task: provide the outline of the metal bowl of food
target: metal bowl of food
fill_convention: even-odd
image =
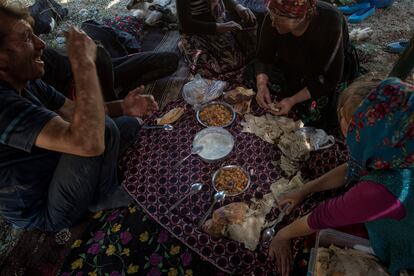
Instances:
[[[236,114],[232,106],[224,102],[213,101],[203,105],[197,110],[196,117],[198,122],[202,125],[206,127],[226,127],[231,125],[234,121],[236,117]]]
[[[216,191],[224,191],[227,196],[235,196],[240,194],[246,191],[249,186],[251,181],[249,173],[244,169],[240,166],[236,165],[228,165],[220,168],[213,174],[212,181],[213,186]]]
[[[234,147],[234,139],[231,133],[223,128],[219,127],[209,127],[204,129],[197,133],[193,141],[193,147],[200,145],[204,148],[198,154],[203,161],[210,162],[214,162],[223,160],[230,154]]]

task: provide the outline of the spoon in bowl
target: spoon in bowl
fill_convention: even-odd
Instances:
[[[198,225],[200,227],[201,227],[211,212],[214,206],[217,202],[220,202],[224,200],[225,196],[225,192],[223,191],[219,191],[214,195],[214,199],[213,202],[207,211],[203,216]]]
[[[173,166],[173,168],[177,168],[178,167],[186,160],[192,155],[198,154],[199,153],[203,150],[203,146],[201,145],[196,145],[192,147],[191,152],[191,153],[178,162]]]
[[[169,211],[171,211],[177,207],[180,204],[188,197],[198,192],[202,189],[202,183],[193,183],[190,188],[190,192],[188,193],[173,205],[169,208]]]

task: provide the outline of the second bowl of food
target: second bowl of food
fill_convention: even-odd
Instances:
[[[223,102],[214,101],[209,103],[202,105],[199,109],[196,114],[197,121],[202,125],[206,127],[226,127],[232,124],[235,119],[236,115],[231,105]]]
[[[250,176],[245,169],[237,165],[227,165],[217,170],[213,175],[212,182],[213,186],[216,191],[224,191],[227,196],[233,196],[238,195],[246,191],[250,184]]]

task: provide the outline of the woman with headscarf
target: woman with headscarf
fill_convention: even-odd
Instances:
[[[346,23],[341,13],[333,6],[325,2],[313,0],[269,0],[268,11],[263,23],[257,52],[256,77],[257,92],[256,99],[259,105],[277,115],[286,115],[294,106],[299,108],[299,112],[305,124],[325,128],[330,122],[336,124],[335,110],[337,86],[341,81],[343,75],[345,50],[348,45],[349,37]],[[282,89],[283,91],[275,91],[280,81],[272,79],[272,68],[281,70],[286,81],[287,88]],[[270,108],[271,100],[269,88],[274,92],[280,101],[274,103],[276,108]]]
[[[289,212],[311,193],[336,188],[352,181],[356,184],[343,195],[326,201],[317,206],[312,212],[280,230],[273,239],[269,251],[271,257],[275,258],[278,268],[282,275],[288,275],[291,260],[290,249],[290,240],[296,237],[307,235],[321,229],[330,228],[345,229],[352,234],[367,235],[375,254],[384,264],[388,265],[391,275],[398,275],[401,270],[414,268],[414,101],[414,87],[395,78],[383,80],[375,89],[376,80],[358,81],[343,92],[339,100],[338,111],[342,131],[349,149],[350,159],[347,163],[306,184],[303,189],[295,191],[285,196],[278,204],[283,205],[290,203]]]
[[[255,52],[256,40],[256,18],[252,11],[239,3],[235,0],[177,0],[176,2],[179,25],[181,36],[178,46],[191,68],[193,73],[199,73],[202,77],[210,79],[218,79],[233,82],[241,82],[246,63],[252,59]],[[236,34],[244,32],[247,34],[251,32],[252,37],[249,41],[254,44],[250,49],[246,48],[246,39],[238,40]],[[228,18],[226,12],[229,12],[232,18]],[[241,30],[246,27],[244,31]]]

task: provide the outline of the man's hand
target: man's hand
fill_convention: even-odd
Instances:
[[[281,115],[287,115],[292,108],[295,104],[292,98],[286,98],[279,102],[277,102],[275,103],[275,107],[279,109],[279,111],[274,111],[270,110],[270,111],[272,114],[280,116]]]
[[[279,201],[279,206],[283,206],[286,204],[290,204],[290,205],[285,213],[290,214],[293,209],[301,203],[303,202],[307,195],[302,189],[297,189],[288,193],[282,197]]]
[[[228,21],[230,22],[220,23],[216,23],[216,33],[220,34],[228,32],[232,32],[240,30],[242,30],[242,27],[237,23],[233,21]]]
[[[84,64],[93,63],[94,65],[96,57],[97,47],[94,41],[84,32],[80,30],[75,27],[71,27],[65,34],[66,38],[66,45],[68,57],[72,65],[75,69],[80,66]]]
[[[237,13],[243,21],[253,23],[256,21],[256,18],[252,11],[248,8],[247,8],[240,4],[238,4],[235,9]]]
[[[268,89],[267,84],[258,84],[257,87],[258,90],[256,96],[256,100],[260,107],[264,108],[265,109],[270,109],[269,104],[272,103],[270,95],[269,87]]]
[[[279,239],[277,234],[273,239],[269,248],[269,256],[272,260],[276,262],[277,270],[279,275],[284,276],[289,276],[293,260],[292,261],[291,244],[290,240],[287,240]]]
[[[144,91],[144,86],[140,86],[135,89],[129,92],[125,98],[122,104],[123,114],[127,116],[136,117],[149,116],[153,114],[159,108],[157,103],[152,95],[141,95]]]

